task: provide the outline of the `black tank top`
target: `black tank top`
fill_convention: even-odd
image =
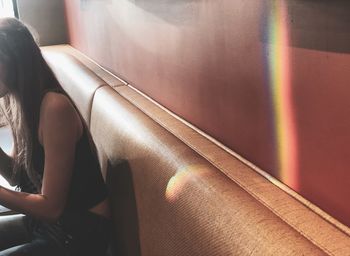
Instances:
[[[65,211],[83,211],[91,208],[101,202],[106,198],[107,198],[108,192],[102,176],[96,150],[88,129],[84,123],[83,128],[83,133],[76,145],[74,166],[67,199],[66,204]],[[34,168],[38,171],[40,176],[43,177],[44,165],[44,149],[39,143],[34,152],[33,162]],[[22,191],[32,193],[36,191],[35,187],[27,176],[23,171],[19,186]]]

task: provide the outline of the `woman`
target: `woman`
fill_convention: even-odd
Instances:
[[[95,148],[85,124],[69,98],[65,93],[43,58],[40,50],[26,26],[14,18],[0,19],[0,94],[3,113],[12,129],[14,140],[13,156],[8,156],[0,148],[0,174],[8,180],[10,184],[18,186],[19,190],[13,191],[0,187],[0,204],[23,214],[9,217],[0,217],[0,256],[9,255],[104,255],[109,237],[110,215],[106,188],[101,175]]]

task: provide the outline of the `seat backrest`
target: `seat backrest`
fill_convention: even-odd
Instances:
[[[113,78],[103,79],[103,72],[90,62],[85,66],[83,56],[78,62],[70,56],[64,56],[65,61],[71,63],[63,65],[49,57],[50,64],[67,91],[87,118],[92,135],[98,149],[103,174],[109,187],[113,213],[115,235],[113,243],[116,255],[283,255],[350,255],[349,229],[335,225],[327,215],[320,214],[315,207],[305,201],[297,200],[294,195],[280,188],[202,133],[182,121],[131,87],[122,82],[118,85],[106,83]],[[75,78],[87,74],[89,82]],[[58,53],[67,54],[66,50],[58,49]],[[96,74],[93,70],[99,70]]]
[[[67,45],[63,45],[61,46],[53,46],[43,47],[42,51],[45,59],[55,74],[63,88],[71,98],[77,107],[88,126],[90,122],[90,116],[92,101],[95,91],[100,87],[111,83],[114,86],[121,86],[126,84],[117,78],[112,76],[86,57],[85,57],[73,48]]]
[[[327,255],[324,251],[308,239],[286,223],[272,211],[224,174],[205,158],[136,107],[110,87],[104,87],[97,90],[93,104],[91,118],[91,131],[104,160],[112,171],[117,172],[120,161],[127,160],[129,167],[129,174],[132,178],[132,185],[134,189],[137,212],[140,248],[142,255],[303,255]],[[123,211],[122,209],[114,208],[114,212]],[[124,212],[127,219],[129,213]]]

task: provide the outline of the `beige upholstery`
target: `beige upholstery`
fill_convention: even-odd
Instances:
[[[334,246],[331,242],[327,245],[335,251],[321,250],[313,241],[300,234],[299,230],[294,229],[247,191],[226,176],[207,160],[123,98],[114,92],[112,88],[102,87],[96,93],[92,109],[91,130],[98,147],[110,162],[113,171],[118,171],[118,164],[120,159],[125,159],[129,162],[137,206],[139,234],[142,255],[303,255],[327,255],[326,251],[330,254],[344,255],[349,249],[348,237],[339,231],[333,229],[343,243]],[[237,162],[236,167],[248,169]],[[124,87],[119,89],[125,91],[131,88]],[[326,222],[318,217],[318,223]],[[150,110],[144,104],[143,109]],[[203,147],[210,145],[203,143]],[[286,208],[284,213],[288,215]]]
[[[115,87],[125,85],[122,81],[106,72],[100,67],[85,57],[69,46],[50,46],[42,48],[43,55],[55,74],[64,89],[69,95],[75,103],[87,124],[90,122],[90,113],[93,96],[97,88],[101,87],[107,83],[112,83]]]
[[[319,214],[309,209],[315,206],[302,200],[304,204],[286,192],[274,185],[277,181],[272,178],[271,181],[261,175],[228,152],[188,126],[166,111],[152,102],[130,87],[120,87],[114,89],[122,96],[137,107],[147,115],[181,140],[219,169],[223,173],[259,201],[260,203],[268,208],[288,225],[292,227],[315,244],[326,251],[331,255],[350,255],[350,238],[349,240],[350,229],[337,222],[325,213]],[[335,225],[341,226],[342,233]]]
[[[72,56],[76,59],[80,61],[84,66],[92,71],[95,75],[101,79],[107,84],[113,87],[117,87],[119,86],[126,85],[126,82],[108,72],[98,65],[92,60],[87,57],[72,47],[68,45],[57,45],[53,46],[49,46],[43,47],[41,48],[44,54],[50,53],[54,53],[62,55],[67,55]]]
[[[178,255],[343,255],[350,255],[349,229],[338,223],[325,214],[321,215],[312,210],[316,208],[303,202],[290,195],[222,148],[125,84],[116,86],[99,80],[103,75],[98,66],[86,68],[82,65],[84,59],[78,61],[66,56],[66,50],[72,51],[71,47],[61,46],[50,52],[50,64],[54,70],[60,70],[61,62],[56,60],[62,57],[71,67],[68,72],[65,65],[64,72],[55,71],[59,79],[74,88],[66,89],[71,96],[90,119],[90,129],[98,149],[103,172],[110,190],[115,230],[114,247],[117,255],[143,255],[147,256]],[[96,69],[100,71],[98,75],[92,71]],[[80,75],[79,80],[74,74]],[[71,78],[65,78],[68,73]]]

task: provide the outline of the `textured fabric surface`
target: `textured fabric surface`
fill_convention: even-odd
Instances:
[[[117,92],[166,129],[175,135],[214,165],[231,179],[272,211],[289,225],[315,244],[331,255],[350,255],[350,229],[341,224],[322,211],[319,214],[312,210],[315,206],[304,200],[299,201],[294,198],[295,194],[288,194],[275,185],[277,181],[270,177],[271,181],[256,172],[223,149],[167,112],[133,89],[129,87],[114,88]],[[342,230],[340,231],[337,226]]]
[[[117,165],[122,158],[128,161],[136,199],[140,242],[142,255],[303,255],[326,255],[326,253],[294,229],[236,183],[231,180],[213,165],[189,147],[115,92],[112,88],[104,87],[96,91],[92,109],[91,130],[96,143],[101,152],[112,166]]]
[[[144,255],[148,256],[177,255],[350,255],[350,242],[347,229],[340,230],[325,220],[333,221],[326,215],[321,216],[297,200],[211,141],[129,87],[113,76],[69,46],[56,46],[45,51],[45,56],[68,93],[77,103],[79,109],[87,120],[98,148],[103,174],[107,179],[112,203],[115,235],[113,250],[120,255]]]
[[[94,93],[96,89],[104,85],[104,81],[99,78],[92,72],[73,57],[68,55],[57,53],[45,53],[45,58],[50,66],[54,72],[60,83],[71,98],[74,102],[83,117],[87,123],[89,123],[90,117],[90,113],[91,105]]]
[[[103,70],[103,69],[83,55],[68,45],[62,45],[58,46],[54,46],[42,47],[43,55],[55,74],[64,89],[73,100],[87,124],[89,124],[91,107],[93,96],[96,89],[104,85],[109,84],[115,86],[121,86],[125,84],[122,81]]]
[[[108,72],[97,64],[97,63],[90,59],[86,56],[80,52],[69,45],[56,45],[52,46],[40,47],[45,55],[48,53],[55,53],[60,55],[64,55],[73,56],[74,58],[78,60],[87,68],[106,83],[107,84],[114,87],[119,86],[126,85],[126,82]]]

